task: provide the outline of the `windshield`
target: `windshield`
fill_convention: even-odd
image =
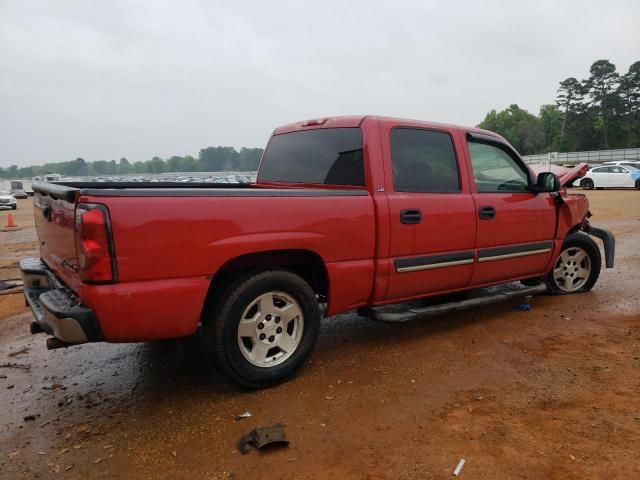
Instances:
[[[272,136],[263,155],[258,180],[263,181],[361,186],[365,185],[362,139],[362,134],[360,128],[331,128],[300,131]]]

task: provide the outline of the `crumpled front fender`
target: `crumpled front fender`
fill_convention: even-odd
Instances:
[[[611,268],[614,266],[615,246],[615,236],[609,231],[605,229],[600,228],[589,225],[588,229],[586,230],[589,234],[598,238],[602,240],[604,246],[605,256],[605,262],[606,268]]]

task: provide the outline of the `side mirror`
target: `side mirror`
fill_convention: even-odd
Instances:
[[[558,192],[561,188],[560,181],[559,177],[555,174],[551,172],[542,172],[538,174],[536,183],[533,189],[534,193],[554,192]]]

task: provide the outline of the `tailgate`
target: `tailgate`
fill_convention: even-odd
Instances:
[[[40,244],[40,256],[54,273],[72,289],[77,290],[80,282],[74,232],[75,216],[75,201],[77,189],[60,185],[48,184],[37,184],[33,185],[34,193],[34,209],[35,223]]]

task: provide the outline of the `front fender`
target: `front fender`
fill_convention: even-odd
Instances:
[[[605,254],[605,262],[606,268],[613,268],[614,264],[615,248],[615,236],[609,231],[605,229],[600,228],[589,225],[585,232],[600,239],[603,243]]]

